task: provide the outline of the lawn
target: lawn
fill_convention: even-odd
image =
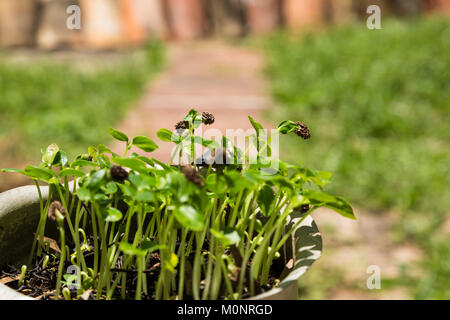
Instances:
[[[144,48],[116,55],[121,58],[115,58],[113,64],[102,61],[102,54],[86,54],[87,66],[81,67],[80,58],[72,62],[70,58],[57,60],[51,54],[18,61],[13,52],[0,53],[0,147],[3,154],[7,156],[9,162],[19,161],[25,162],[40,156],[40,148],[51,143],[56,143],[73,155],[85,149],[89,146],[109,139],[108,128],[122,119],[127,109],[140,97],[147,82],[162,66],[164,61],[164,49],[158,41],[151,41]],[[0,163],[4,168],[5,156]],[[95,59],[100,60],[96,64]]]
[[[450,210],[450,20],[441,18],[428,18],[399,21],[384,21],[382,30],[368,30],[363,23],[334,29],[297,38],[283,33],[272,36],[264,42],[268,60],[267,74],[272,83],[272,93],[278,106],[271,115],[279,119],[295,118],[306,123],[310,127],[312,139],[302,144],[286,142],[284,150],[291,160],[301,159],[306,166],[333,172],[334,176],[330,191],[344,195],[359,207],[375,211],[389,210],[399,212],[403,219],[397,230],[401,239],[413,239],[429,253],[424,265],[424,275],[419,279],[396,279],[410,286],[412,298],[450,298],[450,258],[448,234],[440,234],[439,229]]]

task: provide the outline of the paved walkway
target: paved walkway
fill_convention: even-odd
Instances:
[[[153,139],[161,147],[150,155],[164,161],[169,161],[173,144],[160,141],[156,136],[156,131],[161,128],[174,129],[174,125],[183,118],[190,108],[194,108],[200,112],[207,111],[214,114],[216,121],[212,127],[217,128],[224,134],[226,129],[251,129],[247,116],[250,115],[258,121],[262,121],[261,111],[271,106],[271,102],[261,70],[263,61],[261,54],[253,50],[217,42],[201,42],[197,43],[172,44],[169,48],[169,67],[154,81],[138,106],[128,116],[126,120],[119,128],[130,136],[145,135]],[[268,129],[275,124],[265,124]]]

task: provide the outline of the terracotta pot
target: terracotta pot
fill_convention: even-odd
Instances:
[[[36,21],[36,2],[31,0],[0,0],[0,46],[4,47],[17,46],[25,46],[34,44]]]
[[[203,35],[203,28],[204,18],[202,0],[166,0],[167,8],[167,12],[171,34],[173,38],[180,40],[188,40],[198,38]]]
[[[332,22],[337,24],[341,24],[351,22],[357,19],[357,12],[355,4],[355,0],[328,0],[330,4],[329,13],[329,17]]]
[[[301,27],[318,25],[322,24],[325,20],[326,15],[324,1],[322,0],[285,0],[283,7],[283,13],[287,27],[291,29],[301,29]]]
[[[53,49],[62,46],[70,45],[74,43],[79,35],[79,30],[71,30],[66,27],[66,24],[68,16],[66,12],[67,8],[75,2],[72,0],[50,0],[42,3],[42,8],[39,27],[37,35],[37,43],[39,47],[46,49]]]
[[[450,0],[424,0],[424,6],[426,11],[436,12],[449,13],[450,13]]]
[[[28,256],[33,240],[33,235],[37,227],[39,216],[39,197],[35,186],[26,186],[13,189],[0,194],[0,261],[4,264],[14,264],[18,266],[24,262]],[[253,300],[298,300],[298,280],[321,255],[322,249],[322,238],[312,217],[308,216],[293,233],[291,240],[287,241],[284,250],[285,262],[293,258],[293,268],[282,280],[279,286],[267,292],[251,298]],[[0,283],[0,300],[32,299],[11,289]],[[285,228],[290,229],[298,220],[299,216],[293,216]],[[42,187],[42,195],[45,200],[48,196],[48,187]]]
[[[94,1],[90,0],[80,0],[80,3],[82,15],[82,41],[84,45],[94,49],[101,49],[119,46],[123,44],[125,36],[124,26],[120,8],[119,0],[98,0]]]
[[[251,33],[256,34],[264,34],[275,30],[280,25],[281,19],[281,0],[247,0],[247,14],[248,26]]]

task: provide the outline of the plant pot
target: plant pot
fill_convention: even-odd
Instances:
[[[0,46],[4,47],[27,46],[34,44],[36,21],[36,5],[35,1],[27,0],[0,0]]]
[[[251,0],[247,2],[247,15],[248,25],[251,33],[256,34],[265,34],[271,32],[275,30],[280,26],[281,20],[281,4],[280,0]]]
[[[323,24],[325,22],[326,14],[326,8],[324,0],[284,0],[283,13],[286,24],[289,29],[294,30],[311,27]]]
[[[39,220],[39,197],[35,186],[24,186],[0,193],[0,265],[7,264],[21,265],[28,256],[33,240],[33,236]],[[322,238],[312,216],[307,216],[294,233],[290,241],[288,240],[283,251],[286,262],[293,258],[295,262],[292,269],[282,280],[279,286],[269,291],[251,298],[251,300],[296,300],[298,296],[298,280],[321,255],[322,247]],[[0,300],[32,299],[15,291],[0,283]],[[287,225],[287,229],[298,221],[299,216],[292,216]],[[41,187],[42,195],[45,199],[48,195],[48,187]]]

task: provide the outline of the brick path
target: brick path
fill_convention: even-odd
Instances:
[[[160,141],[156,136],[156,131],[161,128],[173,130],[176,122],[180,121],[190,108],[196,108],[199,112],[206,111],[213,113],[216,119],[213,127],[219,129],[224,134],[226,129],[246,129],[251,128],[247,116],[250,115],[262,122],[261,111],[270,106],[271,102],[261,70],[263,60],[261,54],[252,50],[225,44],[220,42],[200,42],[194,43],[173,44],[169,46],[169,67],[153,83],[137,107],[133,109],[119,129],[125,132],[131,137],[137,135],[146,135],[153,139],[161,147],[150,155],[164,161],[169,161],[173,144]],[[122,146],[118,146],[118,150],[122,150]],[[266,129],[271,126],[266,124]]]

